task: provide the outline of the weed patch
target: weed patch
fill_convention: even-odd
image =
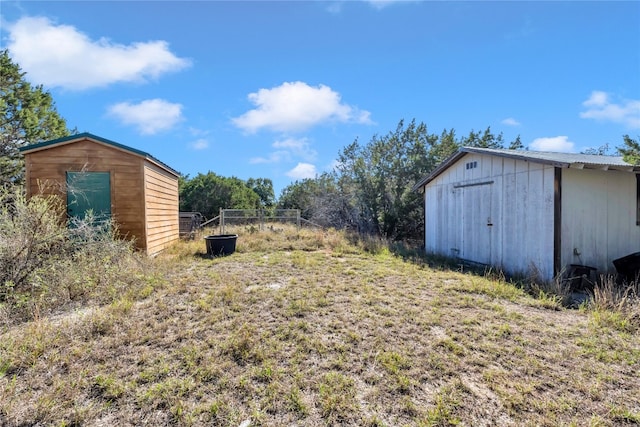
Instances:
[[[638,419],[640,348],[632,305],[600,304],[569,311],[554,297],[533,298],[525,285],[510,283],[499,275],[477,275],[453,270],[442,260],[431,260],[408,248],[373,240],[361,242],[336,230],[284,230],[240,233],[234,255],[215,259],[206,258],[204,240],[182,241],[150,261],[124,255],[86,264],[93,269],[107,268],[108,280],[72,271],[70,276],[82,278],[72,300],[66,290],[55,307],[34,300],[35,293],[24,296],[31,311],[12,305],[11,312],[32,313],[18,321],[5,322],[0,335],[0,420],[7,425],[298,425],[439,426],[462,425],[633,425]],[[36,295],[52,296],[49,290]]]

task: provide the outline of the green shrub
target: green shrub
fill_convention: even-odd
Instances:
[[[23,192],[17,190],[11,191],[0,189],[0,303],[11,301],[17,303],[25,296],[38,294],[40,290],[32,279],[41,271],[48,268],[53,259],[65,250],[66,230],[60,223],[60,217],[58,213],[61,206],[59,198],[37,196],[27,200]]]
[[[117,227],[110,221],[97,222],[90,212],[85,218],[67,223],[62,220],[63,204],[61,198],[54,196],[35,196],[28,199],[21,191],[1,191],[0,196],[0,278],[0,311],[5,319],[10,321],[33,319],[73,301],[94,300],[100,303],[110,302],[126,292],[131,292],[139,288],[131,285],[144,282],[141,266],[144,259],[136,253],[131,242],[117,238]]]

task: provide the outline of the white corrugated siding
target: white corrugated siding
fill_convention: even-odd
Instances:
[[[637,196],[635,174],[626,172],[571,169],[562,169],[562,228],[561,257],[563,265],[580,264],[596,267],[599,273],[615,272],[613,260],[640,250],[640,226],[636,225]],[[574,248],[580,255],[574,254]]]
[[[436,253],[499,267],[510,273],[534,273],[545,279],[552,279],[553,273],[554,168],[528,162],[478,154],[467,154],[425,187],[425,243],[427,252]],[[467,170],[466,164],[476,162],[477,166]]]

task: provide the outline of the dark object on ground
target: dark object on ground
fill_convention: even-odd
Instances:
[[[201,225],[204,220],[204,218],[202,214],[198,212],[179,212],[179,229],[180,237],[184,238],[193,239],[196,233],[201,227]]]
[[[636,252],[612,261],[617,271],[621,278],[629,283],[636,280],[640,274],[640,252]]]
[[[229,255],[235,252],[237,237],[239,236],[236,234],[222,234],[218,235],[205,236],[207,251],[207,255],[212,256],[222,256]]]
[[[585,265],[571,264],[570,267],[568,280],[570,285],[570,291],[574,292],[589,291],[593,291],[597,275],[597,268]]]

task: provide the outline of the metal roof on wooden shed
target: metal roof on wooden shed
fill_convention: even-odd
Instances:
[[[92,134],[85,132],[56,139],[28,145],[19,149],[21,153],[26,154],[33,152],[51,148],[61,145],[72,143],[78,140],[87,139],[119,149],[136,155],[144,158],[148,160],[177,177],[181,174],[163,162],[154,157],[148,153]]]
[[[414,191],[422,188],[438,176],[465,155],[471,153],[482,154],[507,158],[518,160],[549,165],[561,168],[592,169],[605,170],[614,170],[630,172],[635,172],[640,171],[640,166],[635,166],[624,161],[622,157],[618,156],[612,156],[572,153],[547,152],[539,151],[482,148],[476,147],[462,147],[455,153],[445,160],[438,166],[427,176],[419,181],[413,188]]]

